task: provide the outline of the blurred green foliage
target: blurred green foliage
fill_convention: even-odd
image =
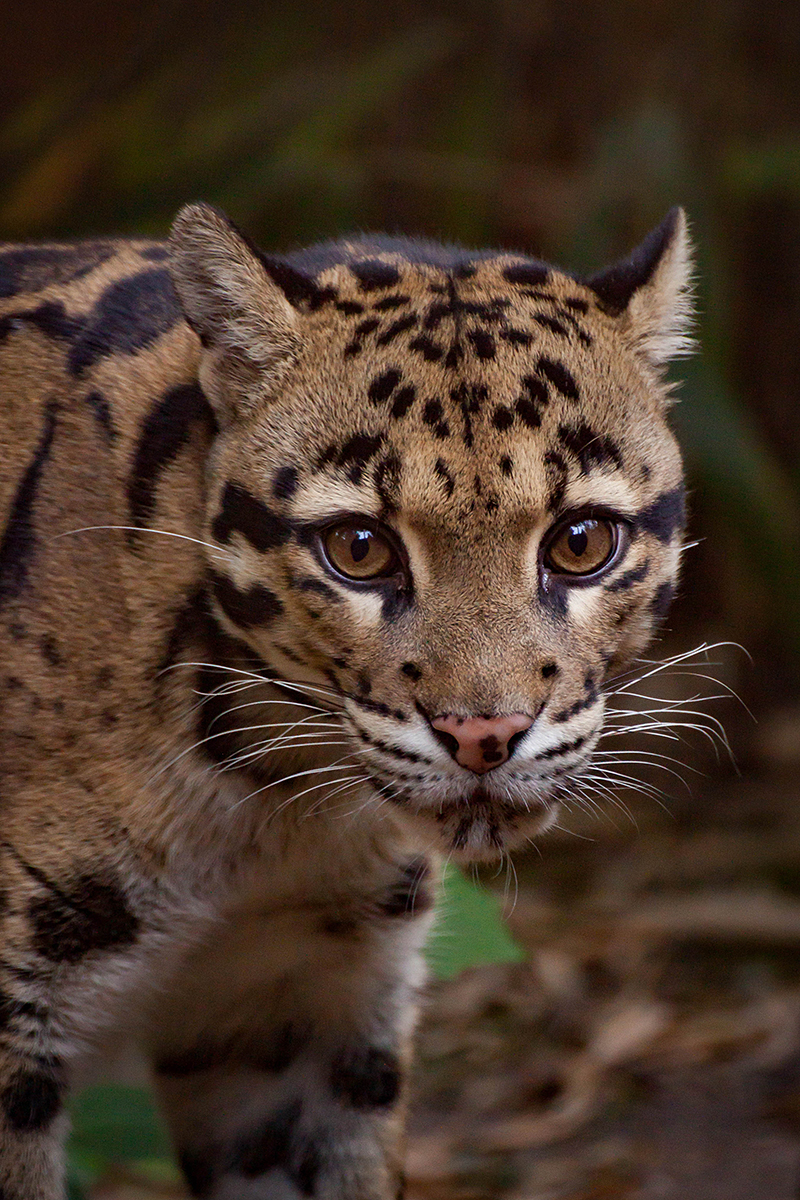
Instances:
[[[681,636],[739,638],[754,654],[755,666],[740,688],[753,707],[797,698],[800,655],[800,296],[800,119],[795,96],[800,70],[800,7],[784,2],[765,7],[754,0],[659,0],[644,6],[625,0],[459,0],[401,0],[390,7],[202,0],[195,3],[77,0],[68,7],[46,0],[41,9],[7,8],[0,57],[0,238],[61,237],[113,232],[163,234],[180,204],[199,197],[220,205],[266,246],[281,248],[362,227],[521,247],[579,270],[591,270],[627,250],[676,202],[688,207],[699,249],[698,293],[701,357],[677,371],[685,381],[674,419],[690,470],[694,528],[702,543],[688,560],[684,594],[671,622]],[[134,1089],[104,1088],[87,1091],[76,1103],[71,1151],[73,1195],[102,1172],[109,1159],[163,1163],[166,1146],[147,1095]],[[429,952],[436,970],[447,976],[470,962],[516,957],[491,899],[451,872],[443,918]]]

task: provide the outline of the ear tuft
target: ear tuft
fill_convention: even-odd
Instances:
[[[170,236],[170,272],[187,320],[207,349],[213,352],[215,377],[210,384],[211,392],[230,392],[221,400],[230,404],[252,403],[266,395],[295,356],[300,341],[298,313],[256,249],[225,215],[207,204],[194,204],[183,207],[174,221]]]
[[[682,208],[676,207],[671,210],[663,222],[626,258],[587,280],[606,311],[623,318],[637,348],[655,368],[662,368],[670,359],[691,353],[693,349],[691,334],[693,313],[691,292],[692,274],[692,253],[686,217]]]

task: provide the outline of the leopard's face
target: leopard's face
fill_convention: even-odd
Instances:
[[[317,689],[308,693],[336,712],[373,787],[375,805],[391,804],[449,849],[477,857],[495,854],[542,829],[589,759],[603,728],[604,682],[644,646],[673,591],[684,525],[680,455],[663,419],[663,390],[625,321],[589,287],[559,273],[506,256],[479,259],[455,271],[389,254],[330,267],[317,275],[307,295],[293,298],[291,340],[268,398],[230,405],[211,466],[206,531],[213,604],[228,633],[245,643],[281,678]],[[211,350],[204,370],[208,391],[223,391],[221,358]]]

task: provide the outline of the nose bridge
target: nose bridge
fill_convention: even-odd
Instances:
[[[431,720],[431,724],[458,763],[478,774],[483,774],[507,761],[512,752],[512,739],[531,727],[533,719],[529,714],[519,712],[495,717],[459,717],[454,714],[445,714]]]

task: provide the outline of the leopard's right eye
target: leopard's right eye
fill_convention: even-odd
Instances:
[[[581,517],[569,521],[557,527],[546,547],[543,559],[544,565],[553,573],[575,577],[586,577],[596,574],[614,558],[619,542],[618,526],[612,521],[604,518]]]
[[[391,543],[380,531],[352,519],[331,526],[321,534],[321,542],[326,558],[335,571],[349,579],[360,581],[377,580],[395,575],[399,567],[398,557]]]

